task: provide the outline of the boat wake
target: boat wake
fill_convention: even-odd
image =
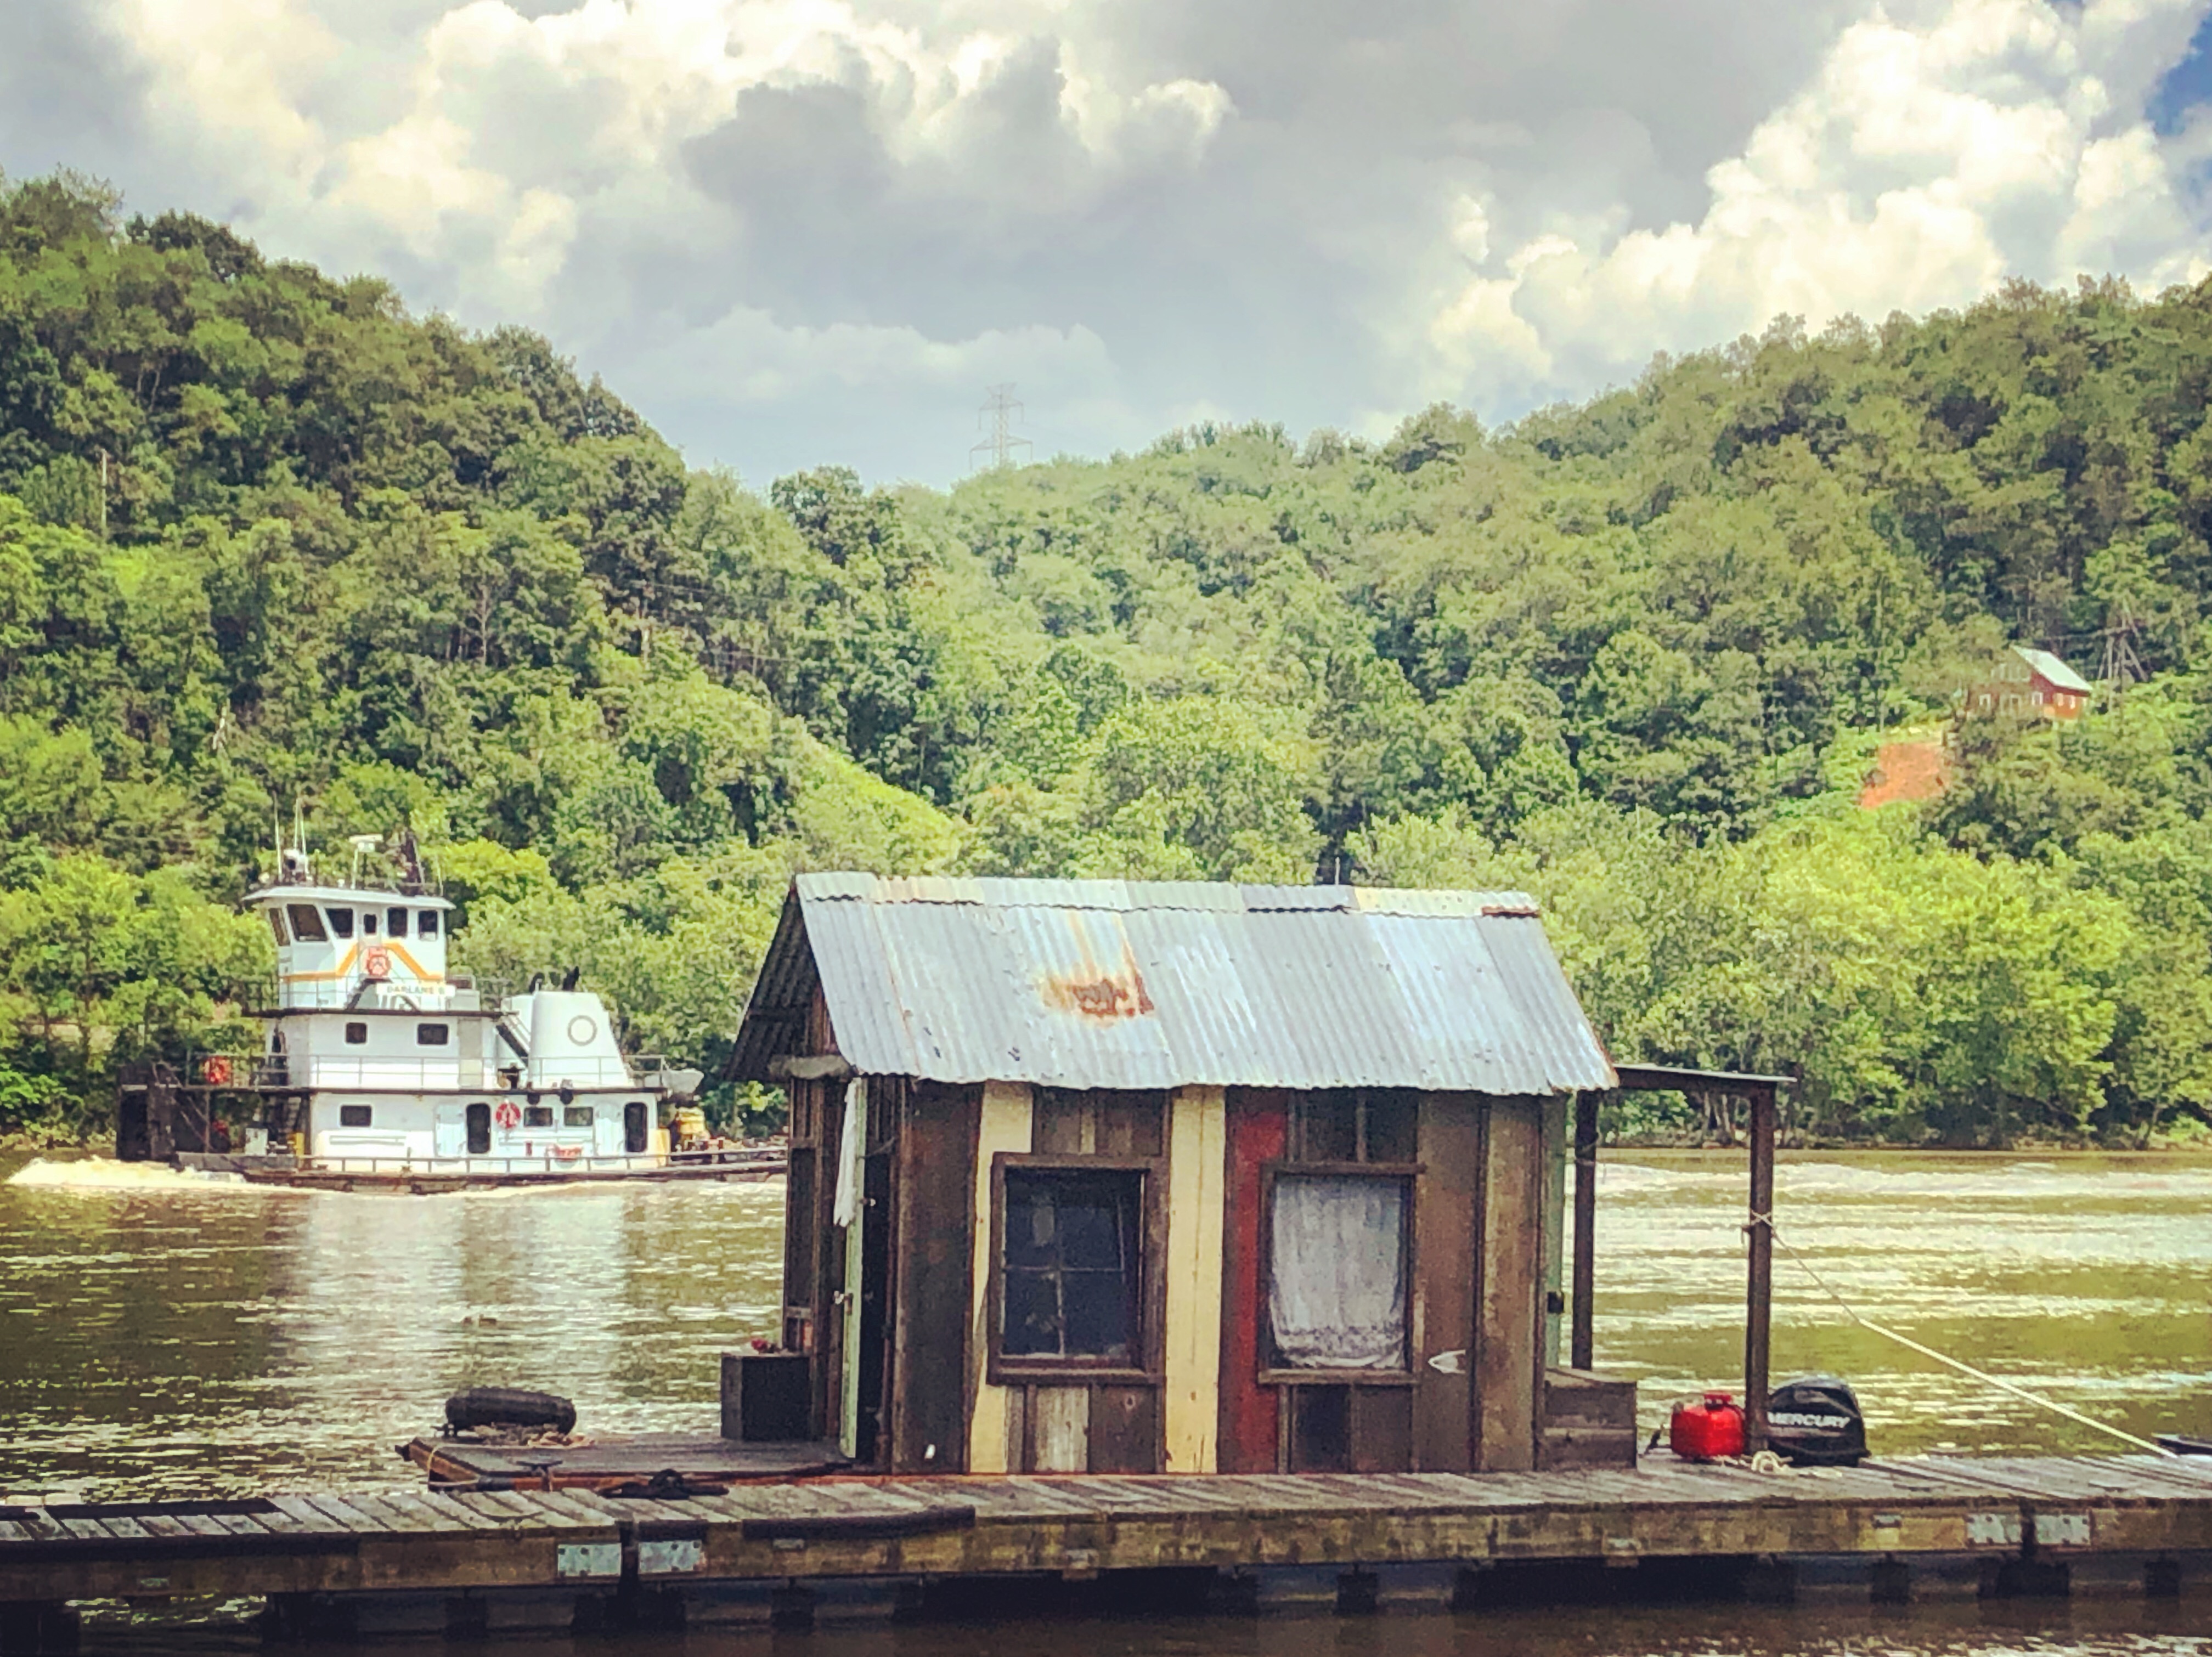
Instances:
[[[10,1186],[80,1191],[198,1191],[250,1189],[246,1181],[236,1174],[183,1170],[152,1162],[124,1162],[101,1156],[62,1161],[33,1159],[3,1182]]]

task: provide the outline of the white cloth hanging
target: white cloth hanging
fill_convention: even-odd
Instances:
[[[836,1177],[833,1199],[833,1223],[841,1227],[850,1227],[860,1217],[866,1096],[863,1078],[856,1077],[848,1081],[839,1145]]]
[[[1292,1369],[1398,1369],[1405,1363],[1407,1291],[1404,1253],[1405,1187],[1400,1181],[1370,1177],[1285,1174],[1276,1181],[1273,1192],[1269,1310],[1272,1333],[1280,1360]]]

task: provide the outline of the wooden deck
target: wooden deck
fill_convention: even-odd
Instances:
[[[424,1470],[434,1482],[475,1481],[494,1485],[550,1485],[552,1490],[601,1491],[672,1472],[695,1491],[739,1483],[820,1475],[840,1471],[849,1464],[834,1442],[753,1443],[697,1435],[640,1435],[629,1437],[540,1448],[421,1436],[399,1448],[402,1456]]]
[[[1621,1572],[1723,1567],[1714,1591],[1898,1599],[1964,1593],[2201,1591],[2212,1581],[2212,1466],[2183,1459],[1936,1459],[1874,1463],[1855,1471],[1768,1474],[1659,1458],[1634,1471],[1510,1474],[831,1478],[747,1486],[678,1501],[625,1500],[575,1490],[281,1496],[246,1501],[87,1506],[0,1505],[0,1642],[33,1650],[64,1642],[70,1600],[266,1595],[282,1627],[321,1630],[394,1626],[481,1634],[486,1628],[613,1626],[646,1616],[665,1622],[763,1621],[917,1605],[949,1584],[1094,1583],[1127,1606],[1142,1587],[1171,1580],[1213,1605],[1317,1599],[1358,1609],[1401,1598],[1461,1605],[1550,1570],[1564,1594],[1587,1595],[1559,1573],[1583,1568],[1618,1587]]]

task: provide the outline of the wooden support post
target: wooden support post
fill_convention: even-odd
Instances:
[[[1571,1367],[1585,1371],[1594,1367],[1594,1317],[1595,1231],[1600,1095],[1584,1090],[1576,1099],[1574,1147],[1575,1174],[1571,1267]]]
[[[1747,1453],[1754,1454],[1766,1447],[1771,1294],[1773,1182],[1777,1132],[1777,1102],[1771,1084],[1750,1090],[1749,1208],[1747,1228],[1748,1272],[1745,1352],[1745,1414]]]

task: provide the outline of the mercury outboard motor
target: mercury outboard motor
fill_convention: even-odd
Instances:
[[[1790,1464],[1801,1466],[1856,1466],[1868,1453],[1863,1416],[1850,1385],[1836,1377],[1814,1376],[1790,1381],[1772,1391],[1768,1407],[1768,1447]]]

